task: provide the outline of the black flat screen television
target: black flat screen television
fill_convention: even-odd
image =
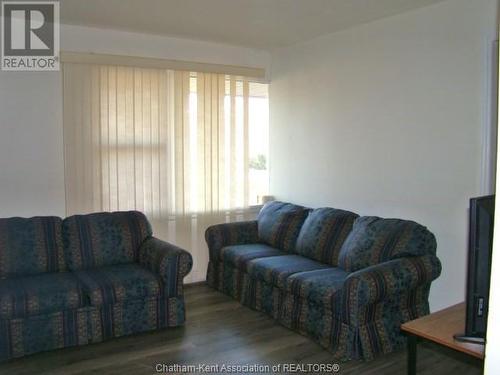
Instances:
[[[466,295],[466,316],[465,333],[454,337],[458,340],[480,343],[484,343],[486,335],[488,308],[488,301],[490,281],[490,274],[492,254],[494,217],[495,197],[494,195],[479,197],[470,199],[469,222],[469,238],[468,271]]]

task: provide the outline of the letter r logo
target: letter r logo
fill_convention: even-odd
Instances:
[[[54,40],[55,36],[54,27],[55,12],[57,3],[51,2],[33,2],[3,1],[3,56],[49,56],[54,55]]]

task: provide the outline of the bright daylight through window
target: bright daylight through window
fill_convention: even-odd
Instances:
[[[67,210],[68,214],[97,211],[139,210],[154,218],[161,218],[176,215],[232,211],[259,204],[269,188],[268,134],[269,130],[268,85],[240,76],[108,65],[64,63],[64,86],[65,96],[64,109]]]

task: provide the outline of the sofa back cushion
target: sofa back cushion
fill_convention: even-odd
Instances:
[[[42,217],[24,218],[15,217],[0,219],[0,279],[4,279],[12,277],[31,275],[50,272],[64,271],[65,269],[62,246],[61,224],[62,220],[57,217]]]
[[[347,211],[331,208],[318,208],[310,212],[301,229],[297,241],[296,252],[301,255],[318,261],[336,266],[338,265],[338,259],[341,247],[352,229],[354,222],[358,216],[357,214]]]
[[[152,235],[151,227],[146,217],[142,213],[134,211],[127,212],[107,212],[84,215],[76,215],[66,218],[63,222],[63,231],[64,249],[68,270],[76,270],[89,269],[112,265],[132,263],[138,261],[138,249],[145,239]]]
[[[425,227],[415,222],[406,220],[394,219],[385,219],[377,217],[360,217],[354,222],[353,229],[344,243],[341,249],[339,259],[339,266],[348,272],[352,272],[383,262],[398,258],[410,256],[417,256],[436,253],[436,240],[434,235]]]
[[[258,218],[258,233],[260,241],[278,249],[290,252],[294,251],[297,238],[300,230],[310,210],[307,208],[289,203],[274,201],[266,203],[259,213]]]

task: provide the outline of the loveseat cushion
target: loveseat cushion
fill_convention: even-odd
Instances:
[[[300,230],[310,210],[307,208],[289,203],[274,201],[265,204],[258,215],[258,233],[260,241],[273,247],[289,252],[293,252],[295,248],[297,238]]]
[[[105,266],[137,262],[139,248],[145,239],[152,235],[151,227],[146,217],[142,213],[134,211],[127,212],[108,212],[83,215],[76,215],[66,218],[63,222],[63,235],[65,256],[69,270],[91,269]]]
[[[90,300],[90,304],[94,306],[99,306],[105,304],[113,304],[127,300],[141,299],[160,295],[160,281],[158,277],[148,270],[137,264],[126,264],[103,267],[97,269],[76,271],[75,274],[82,285],[84,292]]]
[[[297,240],[296,253],[314,260],[336,266],[338,263],[338,258],[341,247],[351,230],[354,222],[358,215],[352,212],[331,208],[319,208],[311,211],[302,226]]]
[[[34,315],[52,313],[52,312],[75,309],[84,306],[84,298],[80,284],[75,276],[71,273],[47,273],[36,275],[0,280],[0,318],[4,319],[21,318]]]
[[[26,218],[14,217],[0,219],[0,279],[22,276],[32,275],[41,273],[63,271],[65,267],[62,248],[61,224],[62,220],[57,217],[40,217]]]
[[[425,227],[413,221],[397,219],[385,219],[377,217],[360,217],[355,222],[352,230],[341,249],[339,257],[339,266],[348,272],[352,272],[393,259],[404,257],[420,256],[428,254],[435,254],[436,250],[436,240],[434,235]]]
[[[221,249],[220,258],[224,263],[227,263],[236,268],[241,269],[245,269],[248,262],[254,259],[275,256],[286,255],[286,253],[277,249],[264,244],[249,244],[247,245],[242,245],[228,246]]]
[[[291,275],[286,281],[286,292],[300,298],[306,299],[317,304],[330,308],[333,296],[342,289],[345,280],[349,274],[349,273],[339,268],[335,267],[305,272],[301,272]]]
[[[281,256],[275,256],[255,259],[247,262],[246,271],[251,278],[256,278],[281,289],[284,289],[286,284],[286,279],[294,273],[329,268],[329,266],[325,264],[297,255],[285,255]]]

